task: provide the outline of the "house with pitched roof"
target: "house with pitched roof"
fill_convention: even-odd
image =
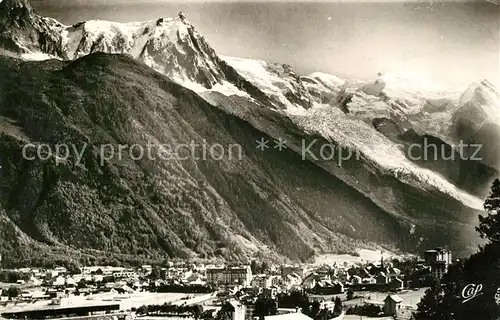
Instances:
[[[384,301],[384,306],[383,311],[384,309],[384,315],[388,316],[392,316],[397,315],[400,308],[401,308],[401,304],[403,300],[400,296],[396,295],[388,295]]]

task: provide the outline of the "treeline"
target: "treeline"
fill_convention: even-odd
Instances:
[[[65,267],[69,273],[74,274],[79,273],[81,266],[93,266],[134,267],[139,267],[142,265],[166,265],[167,261],[161,257],[144,256],[136,255],[104,253],[91,250],[83,250],[83,252],[75,252],[63,249],[59,250],[54,250],[44,246],[37,246],[33,248],[20,248],[12,249],[0,243],[0,253],[2,256],[2,267],[11,269],[18,268],[31,267],[49,269],[57,267]]]
[[[160,293],[168,293],[172,292],[179,293],[211,293],[215,291],[214,288],[208,285],[207,286],[201,285],[183,285],[171,284],[168,284],[164,285],[158,286],[154,288],[154,291]]]
[[[162,305],[144,305],[140,307],[135,310],[138,315],[161,316],[191,316],[198,320],[203,313],[203,309],[201,305],[191,305],[187,306],[183,305],[174,305],[170,303],[166,303]]]
[[[297,308],[308,309],[310,304],[309,298],[306,293],[305,293],[301,291],[293,291],[289,293],[282,293],[277,296],[277,299],[279,308]]]
[[[6,296],[11,299],[14,298],[18,297],[22,292],[20,288],[12,286],[7,289],[3,290],[4,291],[0,290],[1,294],[1,296]]]
[[[30,274],[11,270],[1,270],[0,273],[0,282],[9,283],[15,283],[20,280],[27,281],[30,279]]]
[[[364,305],[355,305],[350,307],[346,310],[346,314],[349,315],[356,315],[370,317],[375,317],[379,316],[383,314],[383,310],[381,306],[376,305],[372,304],[366,304]]]
[[[310,302],[309,297],[303,292],[297,291],[293,291],[290,293],[283,293],[279,295],[276,300],[268,298],[260,298],[256,301],[253,316],[256,317],[263,317],[277,314],[277,308],[301,308],[302,313],[310,317],[315,320],[325,320],[337,317],[342,314],[343,306],[340,297],[331,300],[334,302],[334,309],[321,308],[320,302],[316,301]]]
[[[311,303],[306,309],[302,309],[302,313],[310,317],[315,320],[325,320],[334,318],[339,316],[342,314],[343,306],[340,298],[336,297],[333,301],[334,301],[334,306],[333,310],[326,308],[321,308],[321,303],[316,300]]]

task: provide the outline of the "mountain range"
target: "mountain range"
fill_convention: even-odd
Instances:
[[[0,143],[0,229],[4,235],[0,241],[0,252],[9,264],[41,264],[72,261],[89,264],[111,257],[118,261],[159,260],[166,258],[217,259],[244,261],[256,256],[279,260],[308,260],[323,252],[353,253],[358,248],[387,248],[404,252],[418,252],[433,245],[447,246],[460,256],[471,253],[480,242],[473,230],[490,182],[499,175],[500,161],[496,140],[500,134],[499,93],[486,79],[473,84],[464,93],[442,89],[410,76],[380,75],[372,81],[347,80],[320,71],[306,76],[296,74],[291,65],[219,55],[183,15],[143,22],[123,23],[93,20],[66,26],[53,19],[39,16],[27,0],[3,0],[0,4]],[[129,153],[122,158],[105,161],[100,151],[103,145],[145,145],[149,144],[177,146],[191,143],[242,147],[238,160],[225,154],[216,159],[183,158],[164,161],[141,160]],[[28,142],[33,146],[71,144],[84,151],[79,162],[76,154],[63,161],[54,156],[28,161],[21,153]],[[271,143],[263,151],[256,148],[262,139]],[[274,141],[284,141],[285,147],[275,149]],[[439,153],[443,150],[454,159],[442,159]],[[469,146],[457,148],[461,141]],[[427,145],[437,146],[428,152]]]

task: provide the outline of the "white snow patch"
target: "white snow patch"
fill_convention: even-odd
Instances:
[[[287,114],[291,115],[295,115],[300,116],[307,115],[308,112],[307,109],[295,104],[288,104],[286,109],[285,110]]]
[[[230,82],[224,81],[223,84],[218,83],[213,86],[209,91],[214,91],[219,92],[227,96],[230,96],[235,95],[250,98],[250,96],[245,92],[239,89],[234,85]],[[204,87],[205,91],[207,91],[206,87],[205,89]]]
[[[25,60],[34,61],[42,61],[52,59],[60,59],[58,58],[45,53],[39,52],[30,52],[28,53],[21,54],[21,58]]]
[[[213,92],[218,92],[224,95],[229,97],[234,95],[248,98],[252,99],[247,93],[237,88],[236,86],[229,82],[225,81],[223,83],[219,83],[215,84],[212,88],[208,89],[200,84],[186,79],[178,75],[172,75],[171,78],[172,80],[189,89],[199,94]]]
[[[266,70],[267,62],[260,60],[246,59],[233,57],[221,56],[220,58],[227,62],[231,66],[242,76],[263,92],[271,97],[276,98],[277,100],[288,108],[294,109],[294,107],[282,93],[282,89],[287,88],[291,89],[289,83],[277,75]]]
[[[308,77],[315,78],[319,80],[324,83],[330,87],[339,87],[343,85],[346,81],[346,80],[340,78],[334,75],[320,72],[315,72],[308,75]]]
[[[354,256],[346,254],[323,254],[319,255],[315,258],[314,265],[321,265],[344,264],[351,265],[361,263],[368,263],[370,262],[375,263],[380,261],[382,257],[386,260],[388,260],[391,258],[397,258],[400,256],[395,253],[385,250],[381,251],[377,250],[361,249],[355,249],[360,256]]]
[[[177,74],[176,74],[168,76],[172,79],[172,80],[185,87],[195,92],[199,93],[207,91],[208,89],[200,84],[186,79],[186,78],[181,75]],[[155,69],[154,66],[153,69]]]

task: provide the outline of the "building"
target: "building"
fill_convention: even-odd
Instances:
[[[53,279],[52,284],[53,287],[64,287],[66,282],[64,277],[62,276],[58,276],[57,278]]]
[[[260,274],[254,276],[251,282],[251,286],[257,288],[268,288],[272,286],[272,278],[264,274]]]
[[[350,277],[350,282],[353,284],[361,284],[362,282],[362,280],[360,276],[354,275]]]
[[[391,281],[396,278],[398,278],[401,274],[401,270],[397,268],[391,267],[393,266],[388,266],[387,268],[386,266],[384,273],[388,276],[389,280],[390,281]]]
[[[282,278],[282,287],[288,290],[301,285],[302,281],[302,280],[299,276],[294,273],[290,274],[289,273],[286,277]]]
[[[448,265],[444,263],[437,263],[431,267],[431,271],[432,275],[435,279],[442,279],[443,275],[447,273],[448,269]]]
[[[136,272],[132,270],[122,270],[120,271],[116,271],[112,272],[113,277],[116,279],[133,278],[138,276]]]
[[[236,267],[223,267],[207,268],[206,273],[207,283],[215,285],[233,285],[250,286],[252,279],[252,274],[250,266],[246,266]]]
[[[360,283],[367,284],[376,284],[377,282],[376,278],[372,277],[368,277],[370,278],[363,278]]]
[[[284,282],[282,277],[280,276],[271,276],[271,286],[278,287],[279,287],[283,286]]]
[[[283,265],[281,268],[281,274],[282,278],[286,278],[287,275],[294,273],[300,277],[303,277],[305,271],[303,267],[299,265]]]
[[[446,262],[447,264],[451,264],[452,262],[452,258],[451,251],[439,247],[432,250],[428,250],[424,253],[424,257],[427,265],[431,265],[435,263],[442,262]]]
[[[301,312],[294,312],[290,313],[282,314],[278,315],[266,316],[263,318],[266,320],[311,320],[313,319],[309,317]]]
[[[148,275],[152,273],[153,267],[150,265],[142,265],[140,268],[140,272],[144,275]]]
[[[392,290],[399,291],[404,289],[404,281],[397,277],[395,278],[393,278],[389,284],[389,289]]]
[[[388,295],[384,301],[384,306],[383,311],[384,309],[384,315],[389,316],[393,316],[397,315],[402,303],[403,299],[400,297],[396,295]]]
[[[334,281],[334,282],[327,280],[323,281],[320,281],[316,283],[316,285],[312,288],[312,292],[316,294],[325,294],[323,295],[339,294],[344,292],[344,287],[342,283]]]
[[[245,320],[246,314],[246,307],[239,302],[235,300],[230,300],[223,304],[219,312],[220,313],[226,313],[228,314],[230,319],[233,320]]]
[[[23,308],[19,310],[6,312],[1,314],[2,317],[10,319],[46,319],[61,318],[76,315],[80,317],[86,317],[94,315],[100,315],[112,312],[118,312],[120,308],[120,304],[96,303],[79,306],[71,305],[56,305],[58,304],[42,306],[38,308],[32,307]]]
[[[452,262],[452,256],[451,251],[441,248],[437,248],[432,250],[428,250],[424,253],[424,257],[427,265],[431,267],[431,273],[433,277],[437,279],[441,279],[448,269]]]
[[[67,273],[67,269],[64,267],[56,267],[54,270],[54,272],[58,275],[66,275]]]
[[[385,273],[381,272],[375,277],[377,285],[378,284],[388,284],[389,282],[389,278]]]

